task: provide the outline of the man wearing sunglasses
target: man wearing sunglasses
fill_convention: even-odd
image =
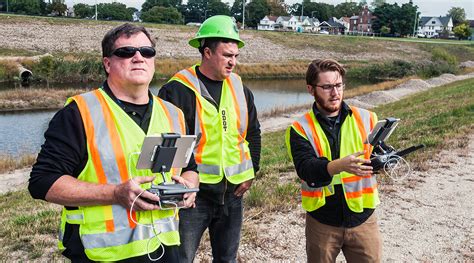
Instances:
[[[345,68],[332,59],[317,59],[310,64],[306,73],[307,90],[315,99],[312,109],[289,127],[286,134],[286,142],[289,154],[295,166],[297,174],[301,180],[302,207],[306,210],[306,249],[308,262],[335,262],[338,254],[342,250],[347,262],[381,262],[381,238],[374,210],[379,203],[376,180],[372,173],[369,159],[372,148],[364,142],[377,120],[375,113],[348,105],[343,101]]]
[[[155,44],[145,28],[126,23],[109,31],[104,37],[102,43],[103,65],[107,78],[100,88],[68,99],[65,107],[53,117],[45,134],[46,140],[33,167],[29,184],[29,191],[33,197],[64,206],[59,235],[59,246],[63,254],[73,262],[115,261],[126,262],[179,262],[177,247],[180,243],[179,239],[177,210],[160,210],[156,202],[160,199],[146,190],[153,183],[160,184],[163,176],[154,174],[149,170],[137,170],[136,165],[141,147],[146,135],[174,132],[182,134],[186,132],[183,113],[177,107],[152,95],[148,89],[155,70]],[[189,165],[181,171],[175,170],[166,174],[169,180],[174,180],[189,187],[197,187],[199,183],[196,165],[192,157]],[[184,204],[187,208],[194,206],[195,194],[186,194]]]
[[[183,110],[190,132],[199,136],[200,140],[194,152],[200,179],[200,188],[196,200],[196,209],[180,210],[180,235],[181,239],[180,254],[182,262],[192,262],[204,231],[209,229],[212,252],[214,262],[236,262],[243,213],[242,196],[250,188],[254,174],[258,169],[260,154],[260,127],[251,91],[243,85],[239,76],[232,72],[236,65],[239,49],[245,45],[240,38],[234,21],[229,16],[213,16],[204,22],[194,38],[189,41],[190,46],[198,49],[201,54],[201,63],[179,72],[158,92],[160,97],[171,102]]]

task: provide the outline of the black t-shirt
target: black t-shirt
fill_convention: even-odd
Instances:
[[[329,161],[326,157],[317,157],[315,152],[309,141],[300,136],[293,128],[290,132],[290,143],[293,160],[298,176],[307,183],[310,187],[320,187],[330,185],[332,178],[326,169]],[[343,192],[342,185],[335,185],[335,194],[326,197],[326,204],[316,210],[308,213],[315,219],[324,224],[339,227],[355,227],[365,222],[375,210],[366,208],[360,213],[356,213],[349,209]],[[316,118],[320,124],[328,140],[331,150],[331,154],[332,160],[340,159],[340,143],[343,138],[340,138],[340,129],[342,124],[347,116],[352,113],[349,106],[343,102],[341,110],[338,116],[329,118],[321,114],[314,102],[313,108]]]
[[[57,112],[50,122],[48,128],[45,133],[45,142],[42,146],[37,158],[36,162],[33,166],[30,176],[28,189],[33,198],[45,200],[46,194],[57,179],[64,175],[70,175],[77,178],[86,165],[88,157],[85,130],[79,109],[75,102],[72,102]],[[151,92],[149,103],[141,105],[134,104],[118,100],[114,95],[108,86],[107,82],[104,82],[103,89],[142,129],[146,134],[150,122],[153,102]],[[84,249],[79,238],[79,229],[78,225],[74,225],[66,224],[63,242],[67,249],[62,253],[69,258],[85,258]],[[191,171],[197,172],[197,166],[193,158],[190,159],[188,166],[181,171]],[[74,207],[67,207],[67,209],[78,209]]]
[[[177,81],[172,81],[165,84],[160,90],[158,96],[163,99],[172,103],[183,111],[188,129],[191,135],[195,133],[196,99],[194,92]],[[259,166],[261,145],[261,136],[260,125],[257,116],[257,111],[254,102],[254,98],[252,92],[244,84],[244,94],[246,99],[249,117],[246,141],[247,139],[255,173],[259,170]],[[200,183],[200,189],[198,195],[218,204],[223,204],[225,201],[222,193],[227,192],[233,192],[236,186],[232,184],[224,179],[219,184],[210,184]],[[204,85],[213,99],[205,98],[209,101],[218,109],[222,90],[223,81],[216,81],[208,78],[200,72],[199,67],[196,67],[196,72],[199,79]]]

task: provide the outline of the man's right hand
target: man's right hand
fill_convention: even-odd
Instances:
[[[114,190],[114,196],[115,202],[128,209],[131,209],[132,204],[136,198],[136,200],[133,206],[133,210],[137,211],[154,210],[160,209],[159,205],[150,202],[145,200],[157,202],[159,201],[159,197],[139,187],[140,184],[142,184],[151,182],[156,178],[153,176],[140,176],[131,179],[121,184],[116,186]],[[137,198],[138,194],[141,197]]]
[[[343,172],[347,172],[356,175],[361,176],[372,175],[374,169],[370,165],[371,161],[363,158],[357,158],[365,153],[361,151],[347,156],[343,158],[332,161],[328,164],[328,171],[330,175],[334,175]]]

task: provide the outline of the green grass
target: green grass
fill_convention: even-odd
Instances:
[[[401,148],[422,143],[426,145],[425,149],[410,156],[410,159],[415,160],[418,165],[423,169],[423,161],[445,148],[465,146],[467,136],[474,126],[474,79],[460,81],[444,86],[435,88],[423,93],[417,94],[406,99],[375,109],[380,118],[393,116],[401,119],[400,125],[390,138],[389,142],[397,148]]]
[[[400,101],[377,107],[373,111],[377,113],[380,119],[388,117],[396,117],[401,119],[401,123],[391,136],[388,143],[399,149],[419,144],[425,144],[426,148],[409,155],[408,159],[414,169],[427,170],[426,161],[444,148],[467,147],[467,137],[474,126],[474,79],[468,79],[432,89],[406,98]],[[254,183],[254,187],[250,191],[245,200],[247,205],[259,208],[263,206],[269,210],[277,209],[282,206],[296,206],[299,201],[299,184],[297,176],[293,173],[288,173],[294,170],[293,163],[289,160],[284,142],[284,130],[265,134],[262,138],[261,169]]]
[[[401,119],[401,123],[388,142],[397,148],[401,148],[421,143],[427,146],[424,150],[411,154],[409,160],[418,169],[428,169],[424,167],[426,159],[430,159],[443,149],[467,146],[467,139],[474,125],[474,79],[470,79],[453,83],[411,96],[397,102],[378,107],[374,111],[382,118],[393,116]],[[26,190],[1,195],[0,200],[0,225],[0,258],[9,261],[13,260],[26,261],[57,260],[61,258],[56,248],[56,238],[59,221],[59,206],[32,199]],[[254,181],[253,186],[245,197],[246,208],[246,218],[258,218],[268,212],[291,208],[295,209],[299,202],[299,180],[293,172],[293,165],[288,157],[284,141],[284,131],[264,134],[262,140],[261,170]],[[252,227],[244,227],[243,237],[250,240],[253,234],[247,231]]]
[[[56,248],[57,244],[56,236],[58,232],[60,213],[60,206],[47,203],[43,201],[33,200],[25,189],[21,191],[8,193],[1,196],[0,201],[0,212],[2,216],[0,219],[1,228],[0,229],[0,259],[8,261],[14,261],[41,260],[55,260],[62,258]]]

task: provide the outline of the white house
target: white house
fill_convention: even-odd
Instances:
[[[267,15],[262,19],[258,25],[257,29],[260,30],[264,30],[271,31],[275,30],[275,28],[274,26],[277,20],[277,17],[275,16],[271,16]]]
[[[319,31],[319,20],[315,18],[310,18],[307,16],[282,16],[276,17],[267,15],[261,20],[258,26],[258,30],[288,30],[302,32],[314,32]]]
[[[418,28],[418,34],[422,34],[428,38],[439,37],[442,32],[444,31],[451,32],[453,27],[453,25],[452,18],[447,16],[443,17],[439,16],[440,17],[421,17],[420,22]]]

